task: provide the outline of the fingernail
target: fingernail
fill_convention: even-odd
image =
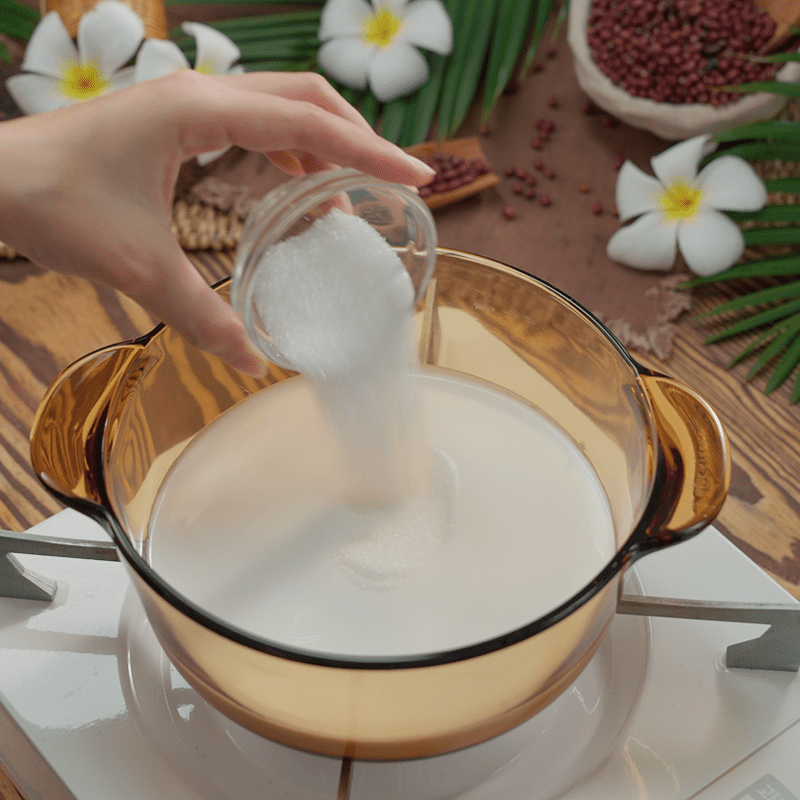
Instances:
[[[432,167],[421,160],[407,153],[403,153],[405,157],[414,168],[423,172],[428,176],[432,176],[436,174],[436,171]]]

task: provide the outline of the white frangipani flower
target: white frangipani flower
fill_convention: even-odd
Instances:
[[[235,65],[241,54],[239,47],[228,37],[213,27],[199,23],[185,22],[181,26],[185,33],[194,37],[196,44],[195,70],[201,73],[215,75],[240,74],[246,71],[242,65]],[[147,39],[139,50],[135,66],[135,83],[161,77],[183,69],[192,69],[191,65],[177,44],[171,41],[158,39]],[[228,148],[198,155],[197,160],[202,165],[206,165],[222,155]]]
[[[231,39],[211,26],[185,21],[181,26],[185,33],[195,38],[196,46],[195,70],[202,73],[216,75],[244,73],[244,66],[234,66],[242,52]],[[177,44],[171,41],[158,39],[147,39],[142,46],[137,57],[135,68],[135,82],[161,77],[182,69],[193,68]]]
[[[318,52],[318,63],[327,75],[345,85],[357,89],[370,88],[378,100],[386,102],[414,91],[426,81],[429,74],[428,62],[417,47],[444,55],[452,51],[453,35],[451,20],[441,0],[370,0],[328,0],[323,8],[318,37],[323,43]]]
[[[701,275],[713,275],[733,265],[744,251],[744,239],[739,227],[723,211],[755,211],[764,207],[768,196],[764,184],[749,164],[737,156],[722,156],[711,162],[698,173],[698,167],[710,137],[703,135],[679,143],[651,159],[655,178],[645,173],[627,160],[620,169],[616,189],[616,203],[621,221],[639,218],[615,233],[608,242],[607,253],[611,259],[636,268],[651,270],[668,270],[673,266],[678,248],[691,271]]]
[[[144,36],[144,26],[138,15],[127,5],[117,0],[103,0],[82,16],[78,26],[76,48],[57,11],[46,13],[36,27],[27,46],[21,67],[22,73],[8,78],[5,85],[22,111],[27,114],[44,112],[93,98],[133,83],[133,69],[124,66],[134,55]]]

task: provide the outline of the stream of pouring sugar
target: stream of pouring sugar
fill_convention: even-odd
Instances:
[[[354,536],[338,550],[337,560],[353,581],[368,588],[389,589],[421,572],[442,548],[452,525],[454,468],[447,455],[425,451],[417,416],[412,333],[414,287],[399,256],[367,221],[334,209],[301,234],[273,246],[264,257],[256,283],[255,302],[275,344],[290,363],[310,381],[337,438],[349,475],[347,501]]]

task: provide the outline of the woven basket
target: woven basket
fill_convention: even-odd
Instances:
[[[122,0],[128,5],[139,15],[144,24],[146,38],[168,39],[168,26],[165,7],[163,0]],[[43,15],[50,11],[58,11],[68,31],[73,38],[77,35],[78,22],[83,14],[95,6],[98,0],[40,0],[40,10]]]

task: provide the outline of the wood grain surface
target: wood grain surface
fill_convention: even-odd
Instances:
[[[91,350],[146,333],[156,322],[134,302],[112,290],[75,278],[46,272],[23,260],[0,262],[0,527],[21,532],[61,510],[31,472],[27,438],[40,398],[62,369]],[[644,364],[683,380],[708,399],[717,411],[729,435],[733,462],[732,486],[716,525],[727,537],[794,596],[800,600],[800,407],[788,404],[789,387],[784,387],[768,397],[763,394],[764,378],[758,377],[750,384],[745,379],[749,364],[740,365],[729,371],[724,366],[741,344],[702,345],[713,328],[686,315],[681,319],[669,362],[661,363],[651,355],[632,353]],[[189,256],[210,283],[230,273],[231,261],[227,254],[196,253]],[[732,296],[735,287],[697,289],[693,297],[696,312]],[[171,7],[171,22],[205,18],[198,8]],[[0,768],[0,800],[21,800],[10,779]],[[209,11],[205,15],[256,13],[257,9],[248,7]],[[614,130],[602,128],[598,136],[619,136]],[[476,128],[467,127],[463,135],[474,135]],[[600,122],[580,119],[583,126]],[[499,259],[502,255],[480,251]]]
[[[79,279],[46,272],[23,260],[0,265],[0,526],[21,532],[61,509],[40,484],[30,468],[28,438],[32,421],[42,395],[61,370],[81,356],[104,345],[134,337],[151,329],[155,321],[132,301],[114,291]],[[741,344],[703,345],[703,338],[714,329],[685,315],[680,324],[672,355],[667,363],[633,352],[641,362],[685,381],[708,399],[720,415],[730,438],[733,461],[732,487],[716,526],[796,597],[800,597],[800,407],[788,404],[788,385],[769,396],[763,395],[763,379],[746,382],[747,363],[728,371],[724,365]],[[228,254],[196,253],[189,256],[210,283],[228,274],[232,265]],[[695,291],[695,304],[698,311],[728,297],[731,291],[715,287]]]

